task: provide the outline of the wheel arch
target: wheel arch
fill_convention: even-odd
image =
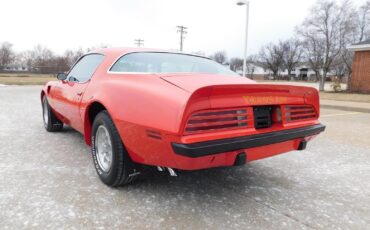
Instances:
[[[41,102],[41,104],[44,97],[46,94],[44,90],[42,90],[40,96]]]
[[[49,82],[47,83],[43,86],[43,87],[41,91],[40,96],[41,101],[43,100],[44,96],[45,96],[49,93],[51,86],[50,87],[50,82]]]
[[[86,107],[86,111],[84,117],[84,137],[86,144],[91,145],[91,139],[92,125],[95,118],[100,111],[107,110],[109,114],[109,112],[106,106],[102,103],[98,101],[93,101]]]

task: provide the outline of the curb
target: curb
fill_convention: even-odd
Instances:
[[[335,109],[347,111],[357,112],[370,113],[370,108],[353,107],[344,106],[332,105],[325,104],[321,104],[320,107],[321,108],[331,109]]]

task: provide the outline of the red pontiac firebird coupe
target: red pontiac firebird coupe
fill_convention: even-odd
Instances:
[[[65,123],[84,135],[86,144],[91,145],[93,161],[98,175],[106,185],[117,186],[129,183],[140,174],[140,165],[157,166],[158,170],[166,170],[172,175],[176,175],[176,170],[194,170],[214,167],[243,165],[247,162],[294,150],[304,150],[308,141],[326,129],[319,122],[319,96],[317,90],[313,88],[296,86],[260,84],[240,76],[221,65],[205,57],[181,53],[144,49],[118,48],[107,48],[86,54],[77,61],[68,74],[61,73],[57,75],[58,81],[48,82],[43,88],[41,94],[44,126],[48,132],[60,131]]]

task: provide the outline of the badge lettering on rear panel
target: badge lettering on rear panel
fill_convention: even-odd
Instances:
[[[271,104],[283,104],[287,102],[287,97],[277,96],[243,96],[243,97],[247,104],[254,105]]]

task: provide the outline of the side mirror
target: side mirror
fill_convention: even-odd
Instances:
[[[62,81],[67,79],[67,75],[64,73],[58,73],[57,75],[57,79],[59,80],[63,80]]]

